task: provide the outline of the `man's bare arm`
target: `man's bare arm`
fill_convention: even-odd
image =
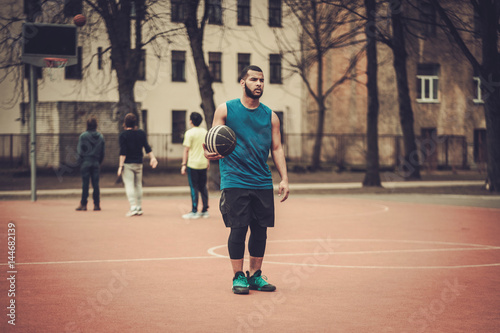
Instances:
[[[271,152],[273,160],[275,165],[281,178],[281,181],[279,187],[279,196],[282,197],[280,201],[283,202],[288,198],[289,194],[289,188],[287,170],[285,155],[283,149],[281,141],[280,122],[278,117],[273,111],[272,118],[272,147]]]

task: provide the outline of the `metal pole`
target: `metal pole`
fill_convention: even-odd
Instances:
[[[36,201],[37,197],[36,196],[36,94],[37,84],[35,76],[35,66],[30,63],[30,86],[29,84],[30,90],[30,149],[31,171],[31,201]]]

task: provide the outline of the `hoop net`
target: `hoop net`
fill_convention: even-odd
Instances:
[[[45,64],[47,68],[64,68],[66,65],[68,61],[68,59],[64,58],[44,58]]]
[[[44,58],[46,68],[49,69],[47,72],[51,81],[56,81],[55,72],[60,72],[53,69],[62,69],[66,67],[68,60],[69,59],[63,58]]]

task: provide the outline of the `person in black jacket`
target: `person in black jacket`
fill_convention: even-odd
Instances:
[[[124,125],[124,131],[119,136],[120,151],[119,164],[117,175],[122,177],[126,192],[130,205],[130,210],[126,214],[127,217],[143,214],[142,207],[142,184],[143,162],[143,147],[150,160],[150,166],[155,169],[158,163],[148,143],[146,134],[143,130],[137,129],[137,118],[133,113],[129,113],[125,116]]]
[[[89,179],[92,183],[93,191],[94,211],[101,211],[100,202],[100,191],[99,187],[100,169],[100,165],[104,159],[105,149],[105,142],[102,134],[97,131],[98,122],[95,116],[90,116],[87,121],[87,131],[82,133],[79,138],[77,149],[77,153],[81,163],[80,168],[82,179],[82,195],[80,205],[75,209],[78,211],[86,211],[89,193]]]

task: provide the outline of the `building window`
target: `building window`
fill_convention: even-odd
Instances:
[[[42,67],[34,66],[33,65],[35,72],[35,78],[38,79],[42,79],[43,77],[42,71]],[[30,78],[30,69],[29,64],[25,64],[24,67],[24,78],[29,80]]]
[[[136,12],[137,8],[136,10],[136,4],[135,0],[131,0],[130,3],[130,18],[132,19],[136,19],[137,11]]]
[[[245,67],[249,66],[250,64],[250,54],[244,53],[238,53],[238,62],[237,66],[238,78],[238,83],[241,79],[241,73]]]
[[[417,68],[417,102],[439,102],[439,64],[419,64]]]
[[[477,163],[486,163],[487,161],[487,155],[486,134],[486,130],[484,129],[474,129],[474,162]]]
[[[240,25],[250,25],[250,0],[238,0],[237,5],[237,24]]]
[[[222,82],[221,67],[221,57],[222,57],[220,52],[209,52],[209,69],[213,82]]]
[[[186,81],[185,76],[185,51],[172,51],[172,81],[177,82],[184,82]]]
[[[186,112],[185,110],[179,111],[181,110],[173,110],[172,113],[172,143],[178,143],[183,144],[184,134],[186,130]]]
[[[145,81],[146,79],[146,52],[143,48],[140,53],[140,60],[137,76],[137,80]]]
[[[278,54],[271,54],[270,57],[270,83],[282,83],[282,75],[281,56]]]
[[[481,80],[480,77],[476,76],[473,78],[474,90],[474,97],[473,102],[476,103],[484,103],[484,101],[482,98]]]
[[[269,0],[269,26],[272,27],[281,27],[282,11],[281,6],[281,0]]]
[[[64,1],[64,5],[63,12],[65,17],[71,18],[78,14],[82,14],[83,12],[83,0],[66,0]]]
[[[422,160],[421,162],[424,167],[428,169],[433,170],[437,169],[438,161],[438,143],[437,128],[421,128],[421,135],[419,144],[420,146]]]
[[[436,12],[432,4],[426,1],[422,1],[420,4],[420,17],[422,33],[425,37],[431,37],[436,35]]]
[[[103,68],[103,51],[102,47],[98,47],[97,50],[97,64],[98,70],[102,70]]]
[[[171,0],[171,22],[183,22],[185,18],[185,4],[183,0]]]
[[[208,2],[208,22],[209,24],[213,24],[222,25],[222,0],[207,0]]]
[[[70,79],[77,80],[81,80],[82,78],[82,47],[78,47],[77,50],[77,64],[75,65],[65,67],[65,79],[72,80]]]
[[[142,126],[143,131],[148,135],[148,110],[143,109],[142,111],[141,109]]]

